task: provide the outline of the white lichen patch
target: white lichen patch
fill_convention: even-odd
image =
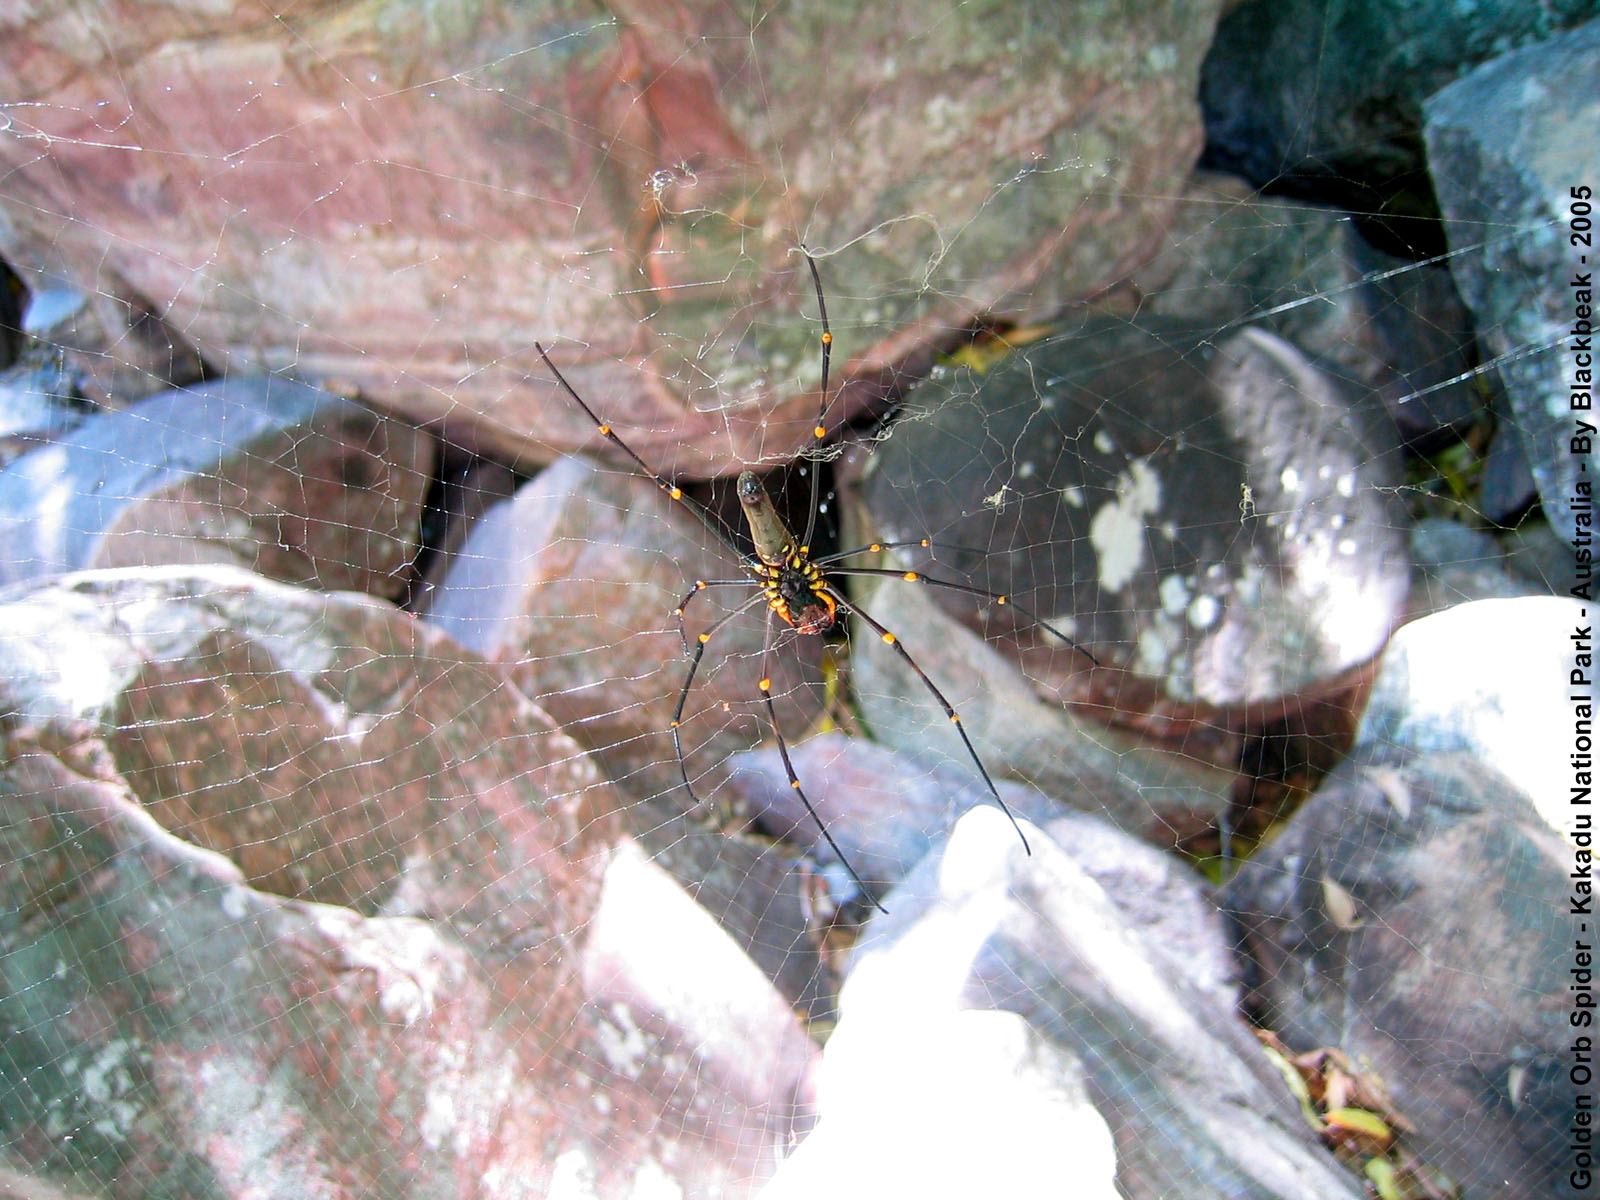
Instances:
[[[134,1051],[134,1044],[131,1040],[113,1039],[102,1046],[96,1055],[84,1068],[81,1075],[81,1084],[85,1098],[96,1103],[105,1103],[132,1085],[132,1077],[125,1063]]]
[[[1221,614],[1221,605],[1217,597],[1207,594],[1200,594],[1195,596],[1188,608],[1187,618],[1192,628],[1199,630],[1211,629],[1217,622]]]
[[[371,972],[367,982],[375,981],[377,1006],[384,1019],[409,1026],[432,1016],[440,991],[454,984],[460,966],[442,947],[438,933],[429,923],[405,917],[365,921],[344,908],[307,906],[321,932],[340,948],[346,969],[353,974]]]
[[[1119,591],[1129,583],[1144,564],[1147,517],[1159,509],[1161,497],[1160,477],[1145,459],[1132,460],[1116,482],[1114,498],[1102,506],[1092,519],[1090,526],[1090,542],[1096,548],[1101,588],[1110,591]]]
[[[109,1139],[120,1140],[130,1136],[141,1115],[140,1104],[129,1098],[136,1090],[136,1081],[133,1065],[139,1056],[136,1042],[130,1039],[112,1039],[101,1046],[79,1074],[82,1098],[92,1113],[91,1126],[95,1132]],[[65,1124],[61,1129],[54,1129],[55,1120],[48,1122],[54,1133],[66,1134],[75,1120],[65,1109],[52,1112],[52,1118],[59,1116]]]
[[[453,1094],[443,1088],[435,1087],[428,1090],[420,1120],[420,1132],[425,1144],[435,1151],[442,1149],[456,1127],[457,1119],[455,1100]]]
[[[1183,642],[1183,635],[1177,623],[1163,616],[1152,621],[1141,630],[1136,641],[1138,669],[1147,674],[1168,677],[1173,659]]]
[[[1176,614],[1188,607],[1193,597],[1189,581],[1179,574],[1168,574],[1162,578],[1158,586],[1158,592],[1162,609],[1169,614]]]
[[[632,1077],[646,1060],[650,1050],[649,1039],[633,1019],[628,1007],[619,1003],[611,1007],[609,1021],[598,1022],[595,1037],[610,1067],[624,1077]]]

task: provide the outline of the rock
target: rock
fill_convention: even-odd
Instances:
[[[1227,808],[1232,777],[1195,753],[1173,753],[1153,741],[1073,713],[1050,695],[1048,684],[1021,662],[1007,642],[976,632],[938,606],[930,590],[889,580],[862,598],[866,608],[903,638],[905,646],[959,713],[962,725],[991,778],[1015,777],[1066,806],[1103,815],[1122,828],[1173,845],[1185,835],[1213,822]],[[864,719],[876,738],[909,756],[918,774],[935,763],[963,779],[968,793],[961,808],[989,797],[943,711],[922,681],[872,635],[856,631],[852,659],[852,687]]]
[[[1157,316],[1220,336],[1231,327],[1248,323],[1290,342],[1321,368],[1378,395],[1408,443],[1434,444],[1443,435],[1479,418],[1483,406],[1472,373],[1478,358],[1471,320],[1444,265],[1411,263],[1376,250],[1357,230],[1353,217],[1334,209],[1256,194],[1231,177],[1201,172],[1194,181],[1158,255],[1128,278],[1132,293],[1122,308],[1130,319]]]
[[[672,739],[672,719],[691,663],[674,613],[698,580],[736,580],[740,586],[710,588],[690,601],[684,618],[690,641],[757,593],[735,554],[647,480],[569,457],[553,465],[477,521],[459,551],[436,569],[424,618],[466,646],[507,667],[510,679],[591,749],[611,777],[636,799],[666,801],[645,826],[691,809]],[[680,729],[689,776],[700,799],[716,799],[728,755],[768,735],[757,685],[764,671],[772,674],[774,698],[787,734],[797,738],[820,710],[819,639],[788,634],[763,661],[765,603],[722,626],[707,645]]]
[[[89,308],[89,298],[76,289],[58,284],[49,284],[28,293],[26,310],[23,316],[23,330],[31,337],[42,340],[56,341],[64,339],[76,320]]]
[[[622,811],[630,832],[766,968],[792,1001],[816,1012],[828,1009],[795,863],[768,846],[725,829],[713,837],[702,831],[712,804],[695,805],[685,791],[670,726],[690,666],[674,612],[697,580],[740,580],[742,586],[711,588],[694,598],[685,616],[691,640],[756,593],[736,555],[648,480],[566,457],[485,513],[455,552],[435,563],[424,603],[425,620],[506,669],[509,678],[575,735],[632,801]],[[787,737],[798,738],[821,711],[820,639],[785,632],[763,658],[765,603],[718,629],[698,670],[680,734],[696,798],[726,809],[728,757],[771,736],[756,686],[764,671],[774,680],[774,702]]]
[[[1391,240],[1412,246],[1429,235],[1417,215],[1430,215],[1421,138],[1423,101],[1470,67],[1508,49],[1546,39],[1594,15],[1590,0],[1553,0],[1534,9],[1516,0],[1495,0],[1448,6],[1418,5],[1402,0],[1252,0],[1232,6],[1220,24],[1203,69],[1201,95],[1205,110],[1210,164],[1240,173],[1258,187],[1314,192],[1379,222],[1392,217]]]
[[[558,887],[516,879],[569,841],[594,853],[616,801],[574,744],[489,665],[385,603],[348,593],[328,596],[277,584],[231,567],[179,567],[84,572],[4,594],[0,671],[10,708],[25,722],[67,722],[94,751],[95,773],[131,793],[162,829],[231,859],[251,886],[290,898],[346,905],[368,916],[395,909],[481,922],[479,932],[520,940],[540,928],[578,926],[588,910],[576,900],[586,886],[575,876]],[[555,837],[545,849],[509,850],[498,868],[522,898],[485,892],[486,882],[452,883],[451,877],[494,848],[473,832],[481,821],[521,826],[533,820],[533,805],[555,807],[521,836]],[[571,891],[573,910],[562,915],[529,908],[541,894],[549,905]]]
[[[1073,334],[1027,346],[980,378],[962,370],[910,397],[909,412],[868,461],[861,490],[866,515],[851,540],[908,543],[931,535],[932,550],[897,550],[892,561],[932,578],[1006,595],[1004,606],[957,590],[888,580],[856,597],[890,629],[951,701],[992,775],[1013,774],[1068,805],[1103,813],[1122,827],[1172,845],[1211,829],[1228,808],[1247,742],[1274,721],[1313,760],[1349,738],[1348,710],[1363,671],[1402,614],[1409,581],[1405,518],[1394,493],[1393,431],[1381,411],[1348,395],[1283,341],[1247,326],[1215,345],[1204,334],[1090,318]],[[925,685],[893,650],[858,628],[853,659],[855,692],[869,728],[898,748],[950,757],[948,719]]]
[[[1218,342],[1160,325],[1145,328],[1093,317],[1074,332],[1026,347],[979,379],[963,371],[909,399],[931,416],[903,423],[871,459],[864,488],[872,540],[934,539],[931,551],[898,556],[912,569],[1013,597],[1005,608],[954,592],[931,588],[943,608],[1021,652],[1027,673],[1058,694],[1069,695],[1089,660],[1022,614],[1021,604],[1102,660],[1151,680],[1169,702],[1231,705],[1278,697],[1320,686],[1376,654],[1393,626],[1408,587],[1404,515],[1394,498],[1393,427],[1274,336],[1247,327]]]
[[[1455,1180],[1464,1195],[1494,1195],[1519,1200],[1556,1194],[1570,1098],[1555,1087],[1560,1063],[1570,1057],[1570,1039],[1552,1015],[1569,1001],[1562,963],[1571,953],[1570,917],[1563,911],[1572,852],[1562,842],[1571,764],[1555,733],[1572,715],[1557,691],[1539,681],[1560,677],[1581,606],[1567,598],[1528,596],[1463,604],[1402,626],[1386,649],[1352,756],[1231,880],[1222,899],[1243,931],[1260,1019],[1298,1050],[1334,1046],[1378,1076],[1414,1129],[1405,1140],[1414,1153]]]
[[[476,456],[463,454],[447,443],[440,444],[440,462],[420,519],[421,548],[412,568],[411,589],[400,605],[411,613],[427,612],[433,590],[468,536],[487,511],[515,493],[524,480],[502,464]]]
[[[1400,747],[1379,762],[1342,768],[1230,881],[1223,900],[1244,934],[1243,948],[1254,964],[1254,1012],[1296,1050],[1335,1046],[1380,1081],[1411,1126],[1405,1145],[1460,1186],[1460,1194],[1543,1200],[1563,1188],[1571,1092],[1557,1083],[1570,1056],[1570,1037],[1555,1017],[1570,1001],[1562,957],[1571,953],[1570,918],[1555,907],[1564,900],[1570,852],[1510,781],[1479,759],[1447,751],[1417,753]]]
[[[930,756],[917,757],[874,742],[833,733],[822,734],[790,748],[791,760],[813,806],[853,868],[880,894],[908,874],[930,851],[943,844],[958,817],[969,808],[993,802],[985,787],[956,761],[935,763]],[[760,826],[776,836],[801,843],[830,866],[828,876],[841,898],[848,895],[850,882],[822,837],[817,824],[795,794],[776,749],[762,749],[736,757],[732,782]],[[1044,797],[1009,781],[999,783],[1006,803],[1017,815],[1040,822],[1056,813]]]
[[[823,943],[828,921],[835,917],[837,906],[819,902],[813,866],[789,846],[727,824],[708,830],[680,822],[646,830],[634,840],[649,851],[651,864],[669,875],[765,975],[790,1008],[809,1022],[832,1022],[838,979]],[[624,809],[623,818],[633,824],[634,812]]]
[[[1569,452],[1568,343],[1575,320],[1573,274],[1578,271],[1566,224],[1573,184],[1593,177],[1594,157],[1589,143],[1600,86],[1592,67],[1600,48],[1600,21],[1592,21],[1562,36],[1502,55],[1429,98],[1425,107],[1429,170],[1440,200],[1458,290],[1476,316],[1484,346],[1507,395],[1514,429],[1537,486],[1547,519],[1571,540],[1578,520],[1568,502],[1580,477],[1580,457]]]
[[[0,1068],[8,1168],[43,1192],[278,1197],[436,1196],[465,1189],[498,1195],[748,1195],[807,1123],[812,1046],[761,974],[682,892],[627,845],[614,854],[616,798],[577,747],[490,665],[386,604],[350,594],[320,596],[221,567],[89,572],[4,596],[0,608],[0,679],[7,697],[0,785]]]
[[[1412,530],[1411,555],[1417,571],[1409,606],[1412,617],[1424,617],[1476,600],[1509,598],[1550,591],[1514,575],[1509,557],[1495,537],[1485,531],[1448,518],[1432,517],[1419,520]],[[1389,651],[1406,638],[1408,626],[1402,626],[1390,643]]]
[[[70,433],[88,414],[88,408],[82,404],[77,379],[52,355],[27,355],[23,360],[0,372],[0,468],[28,451]]]
[[[1538,486],[1523,438],[1518,431],[1519,421],[1510,413],[1510,399],[1502,396],[1496,406],[1496,427],[1483,462],[1481,482],[1477,497],[1477,506],[1486,520],[1501,526],[1514,527],[1540,501]]]
[[[854,957],[841,998],[841,1016],[819,1071],[819,1122],[762,1194],[763,1200],[827,1194],[1040,1197],[1064,1195],[1145,1198],[1212,1195],[1358,1197],[1362,1191],[1315,1142],[1286,1089],[1235,1010],[1233,989],[1215,965],[1227,959],[1215,915],[1168,859],[1086,817],[1031,831],[1035,854],[1027,858],[1002,815],[981,807],[961,818],[951,838],[886,898],[891,916],[876,918]],[[1083,852],[1065,850],[1083,836]]]
[[[84,19],[70,4],[46,3],[0,16],[0,65],[13,100],[0,141],[7,186],[0,250],[30,282],[69,279],[116,311],[156,374],[197,348],[215,375],[264,368],[345,381],[378,406],[523,467],[589,444],[590,424],[562,402],[528,344],[540,338],[585,396],[629,398],[609,419],[650,463],[703,476],[789,456],[808,439],[815,409],[817,327],[798,242],[823,252],[829,285],[853,310],[841,374],[861,381],[835,405],[834,422],[861,412],[888,373],[927,369],[932,346],[983,312],[1039,311],[1106,286],[1146,255],[1201,147],[1195,83],[1220,0],[1168,0],[1138,13],[1041,8],[1027,28],[924,0],[905,10],[863,9],[844,21],[802,9],[772,11],[759,21],[723,0],[643,5],[609,17],[492,3],[443,18],[406,0],[378,0],[358,22],[335,10],[307,9],[290,22],[265,22],[247,5],[168,1]]]
[[[124,410],[98,414],[55,443],[23,456],[0,472],[0,581],[17,582],[82,568],[216,562],[236,564],[287,582],[396,598],[404,593],[435,453],[430,436],[340,397],[284,378],[243,376],[151,397]]]
[[[712,1182],[715,1169],[743,1168],[748,1177],[727,1182],[754,1185],[771,1172],[779,1152],[808,1130],[814,1118],[813,1081],[817,1050],[766,977],[698,903],[631,841],[624,841],[608,866],[601,901],[583,951],[584,977],[596,1023],[610,1020],[618,1038],[600,1037],[603,1065],[618,1076],[613,1088],[620,1099],[633,1098],[637,1113],[610,1112],[592,1153],[605,1165],[612,1138],[626,1144],[635,1129],[655,1134],[642,1148],[658,1156],[678,1142]],[[605,1074],[584,1063],[591,1090]]]
[[[1507,532],[1501,539],[1514,575],[1530,589],[1540,594],[1565,594],[1572,585],[1573,546],[1547,523],[1526,523],[1517,529]]]
[[[791,748],[791,759],[811,801],[851,865],[878,894],[904,877],[929,853],[941,847],[960,816],[973,807],[999,807],[958,745],[932,744],[949,724],[916,697],[916,680],[891,680],[908,691],[900,697],[876,690],[877,672],[867,671],[856,679],[862,706],[887,745],[826,733]],[[1112,733],[1092,731],[1064,711],[1033,702],[1034,713],[1004,685],[988,687],[989,673],[980,668],[962,683],[977,694],[962,706],[963,719],[987,765],[1041,780],[1033,788],[995,777],[1001,797],[1017,819],[1045,823],[1069,808],[1108,816],[1115,823],[1163,845],[1172,845],[1174,829],[1192,826],[1223,811],[1226,801],[1225,781],[1196,764],[1136,747]],[[737,756],[733,784],[762,827],[775,836],[798,841],[828,864],[836,895],[849,896],[850,883],[792,790],[775,749]],[[994,656],[970,632],[937,660],[973,663]],[[907,711],[899,724],[887,716],[898,706]],[[928,740],[915,742],[911,727],[921,729]],[[999,662],[994,674],[1012,669]]]
[[[1357,737],[1355,756],[1362,763],[1403,762],[1412,755],[1465,754],[1501,775],[1533,802],[1553,830],[1566,828],[1571,746],[1561,741],[1560,730],[1571,721],[1571,707],[1559,687],[1534,682],[1563,680],[1570,665],[1573,629],[1590,624],[1579,602],[1565,597],[1525,596],[1464,603],[1401,627],[1386,650]]]

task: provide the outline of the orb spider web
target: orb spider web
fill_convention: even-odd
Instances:
[[[680,734],[683,715],[707,646],[723,627],[764,600],[768,606],[764,626],[761,677],[757,685],[790,787],[863,897],[880,912],[888,912],[845,855],[807,795],[795,769],[774,708],[767,665],[778,629],[773,617],[802,635],[823,635],[835,626],[841,614],[853,615],[899,655],[945,712],[979,777],[1031,856],[1031,848],[1011,808],[1006,804],[963,727],[957,710],[893,632],[838,590],[834,577],[880,577],[942,588],[1010,608],[1098,665],[1092,654],[1036,614],[1002,594],[913,571],[840,565],[855,557],[906,548],[932,549],[931,539],[875,543],[814,558],[809,553],[820,509],[820,472],[812,469],[805,535],[795,539],[757,475],[746,468],[738,475],[735,489],[755,552],[747,553],[719,519],[670,480],[651,469],[584,400],[562,374],[539,341],[533,346],[561,390],[627,459],[673,501],[688,511],[741,562],[746,575],[735,579],[697,580],[675,610],[688,664],[670,726],[683,786],[692,803],[699,804],[687,767]],[[808,265],[819,309],[821,370],[818,411],[811,431],[812,447],[796,457],[812,457],[826,439],[832,337],[817,259],[803,246],[798,249]],[[692,647],[684,625],[687,607],[694,597],[710,588],[755,587],[754,593],[698,634]]]

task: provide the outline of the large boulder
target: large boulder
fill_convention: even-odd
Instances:
[[[379,0],[359,12],[315,6],[271,22],[250,4],[168,2],[85,13],[67,2],[12,8],[0,17],[0,71],[8,80],[0,251],[31,283],[74,279],[138,346],[161,344],[144,367],[164,379],[175,341],[196,349],[213,370],[286,367],[347,382],[380,405],[507,458],[532,463],[588,443],[591,424],[559,398],[530,343],[554,344],[560,365],[649,462],[702,473],[725,473],[805,444],[815,409],[817,314],[797,245],[815,247],[834,295],[851,298],[844,374],[866,380],[929,362],[928,346],[983,311],[1016,312],[1099,290],[1141,259],[1174,206],[1201,144],[1196,79],[1220,0],[1170,0],[1138,11],[1042,7],[1026,23],[930,1],[835,16],[796,4],[761,13],[721,0],[619,6],[615,14],[559,3],[485,3],[443,12],[405,0]],[[834,413],[841,420],[868,398],[855,390]]]

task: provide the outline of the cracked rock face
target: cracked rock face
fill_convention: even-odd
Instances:
[[[613,794],[578,748],[490,665],[380,601],[299,591],[229,568],[92,571],[3,597],[0,661],[9,710],[0,778],[0,1019],[6,1139],[29,1176],[132,1194],[431,1197],[499,1178],[494,1195],[546,1195],[563,1180],[609,1196],[657,1178],[693,1194],[737,1194],[753,1185],[802,1122],[811,1045],[765,979],[669,879],[633,852],[617,853]],[[674,982],[651,964],[664,955],[715,990]],[[673,939],[656,927],[672,913]]]

